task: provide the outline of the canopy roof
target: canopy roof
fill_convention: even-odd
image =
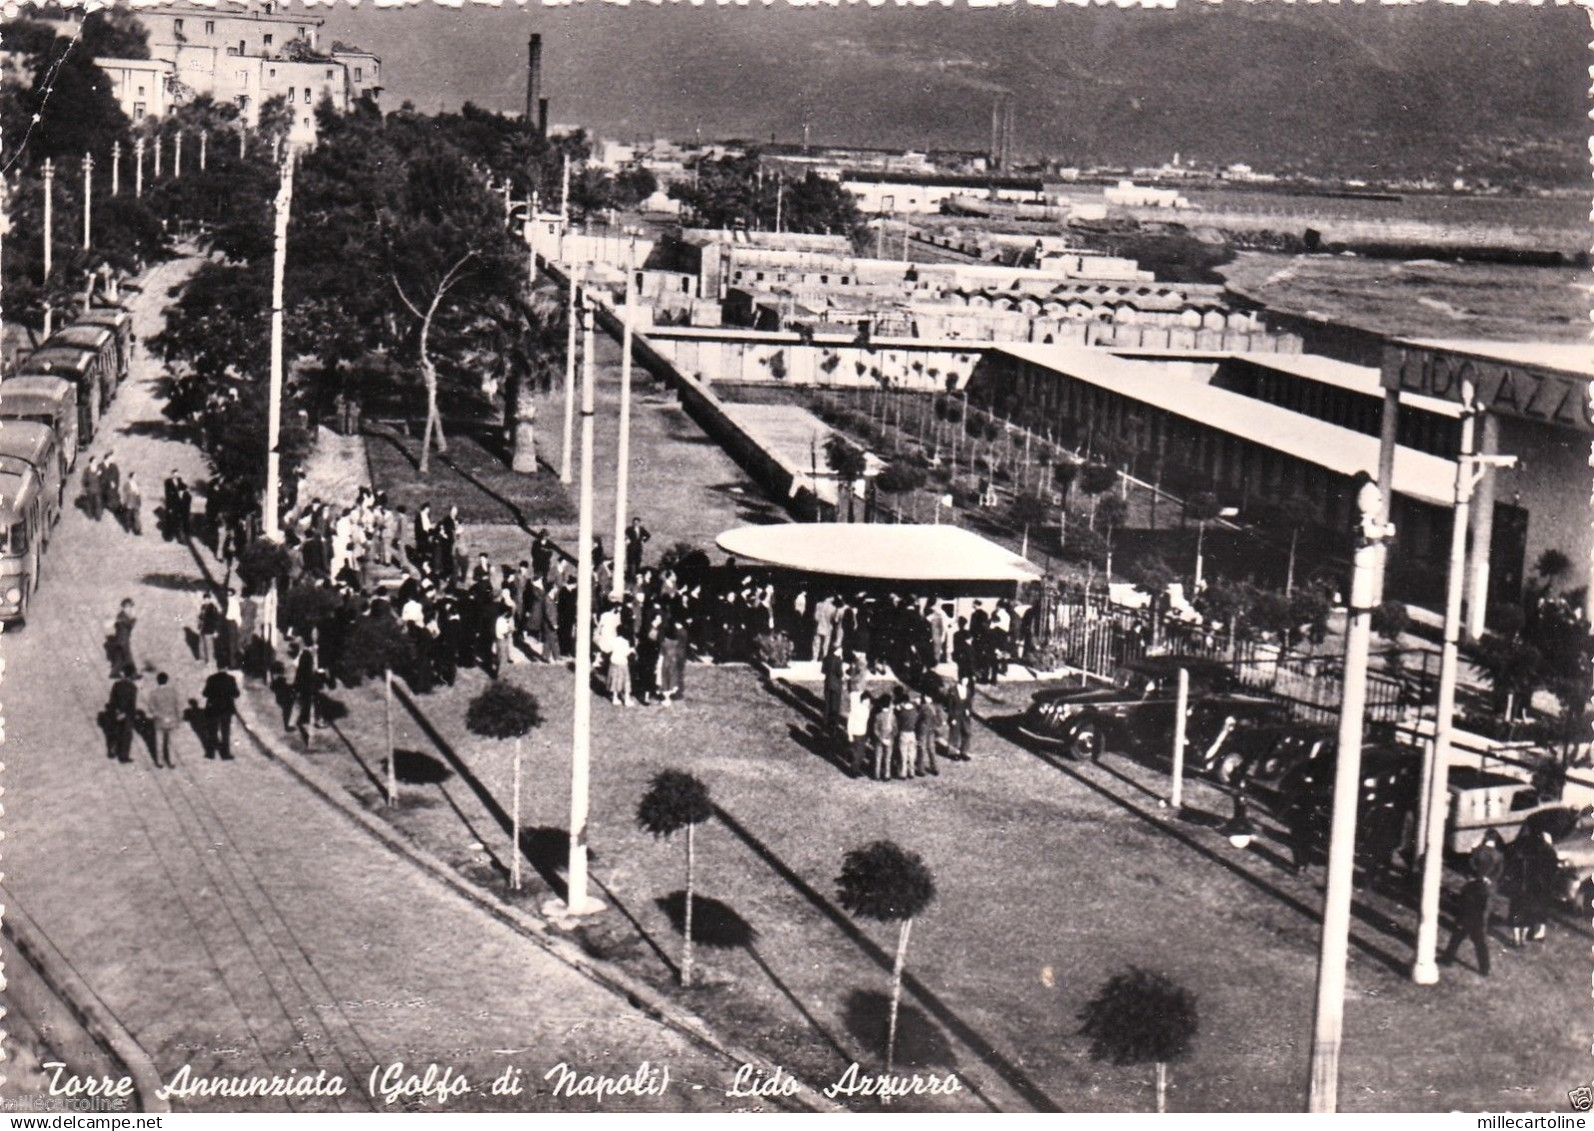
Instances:
[[[1042,571],[1021,557],[968,530],[951,525],[810,523],[748,526],[721,533],[716,542],[727,553],[762,564],[836,576],[919,583],[1024,582],[1042,577]]]

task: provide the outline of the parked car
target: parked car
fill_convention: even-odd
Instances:
[[[1285,780],[1301,763],[1324,756],[1325,747],[1337,745],[1337,729],[1331,726],[1307,724],[1281,724],[1238,728],[1224,745],[1213,771],[1214,776],[1220,783],[1237,785],[1264,800],[1277,796]]]
[[[1377,743],[1363,746],[1357,808],[1356,850],[1359,857],[1375,870],[1387,866],[1397,851],[1410,853],[1415,844],[1417,803],[1420,787],[1422,752],[1411,746]],[[1291,835],[1304,841],[1296,850],[1297,860],[1326,852],[1331,830],[1338,747],[1331,741],[1318,746],[1318,756],[1297,763],[1280,781],[1278,809]]]
[[[1524,819],[1517,833],[1518,838],[1549,832],[1559,861],[1560,869],[1558,894],[1564,901],[1576,904],[1584,915],[1594,913],[1594,810],[1588,807],[1553,805],[1539,809]]]
[[[1283,706],[1268,698],[1245,693],[1229,668],[1220,662],[1196,657],[1159,656],[1145,658],[1118,669],[1111,687],[1061,688],[1036,693],[1019,722],[1019,732],[1040,743],[1059,746],[1078,759],[1098,759],[1108,751],[1170,757],[1177,707],[1177,671],[1183,667],[1189,674],[1186,765],[1193,772],[1209,772],[1229,734],[1240,721],[1280,721],[1284,716]]]
[[[1471,766],[1451,766],[1447,776],[1449,806],[1447,817],[1445,849],[1453,853],[1468,854],[1480,844],[1489,830],[1496,830],[1506,842],[1512,840],[1527,819],[1541,811],[1558,807],[1558,802],[1542,798],[1533,784],[1520,778]]]

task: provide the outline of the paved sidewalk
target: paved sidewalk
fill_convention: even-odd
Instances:
[[[551,1099],[542,1075],[563,1060],[585,1072],[633,1072],[642,1061],[669,1065],[673,1081],[664,1099],[607,1100],[604,1109],[722,1107],[730,1070],[391,855],[235,734],[236,762],[206,762],[192,733],[182,733],[175,770],[156,770],[140,742],[132,766],[109,761],[95,720],[109,689],[101,640],[121,597],[132,596],[140,614],[133,647],[141,664],[167,669],[185,697],[196,696],[205,673],[183,643],[202,587],[200,567],[188,547],[160,540],[152,514],[164,476],[176,466],[194,483],[205,475],[198,450],[173,438],[154,395],[158,365],[141,351],[94,451],[115,450],[121,467],[137,469],[148,502],[142,539],[70,508],[56,534],[27,627],[4,637],[6,880],[60,951],[147,1049],[166,1079],[187,1063],[195,1075],[343,1074],[350,1094],[334,1099],[177,1101],[175,1107],[350,1110],[379,1106],[365,1092],[371,1069],[397,1061],[420,1073],[432,1061],[468,1074],[481,1090],[505,1064],[524,1068],[525,1094],[505,1101],[475,1093],[451,1108],[580,1109],[592,1101]],[[167,291],[198,263],[190,259],[157,267],[133,305],[141,342],[157,332]]]

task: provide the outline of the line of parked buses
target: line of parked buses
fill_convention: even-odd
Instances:
[[[39,585],[52,531],[64,510],[67,481],[80,452],[95,436],[104,414],[129,371],[133,340],[131,315],[119,306],[87,309],[20,360],[0,382],[0,624],[21,624]]]

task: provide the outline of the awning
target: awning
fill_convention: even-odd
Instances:
[[[1042,577],[1042,571],[1025,559],[972,532],[952,525],[896,524],[805,523],[752,526],[726,531],[716,541],[725,552],[755,563],[827,575],[926,584],[1027,582]]]

